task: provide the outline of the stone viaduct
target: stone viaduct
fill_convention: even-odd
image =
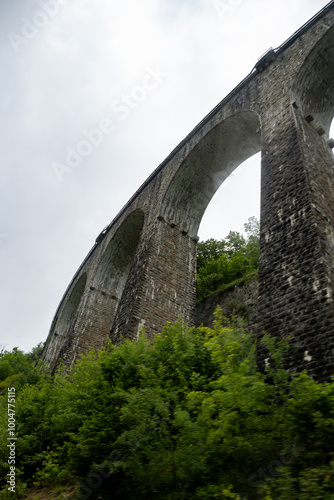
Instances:
[[[278,48],[268,50],[245,79],[207,115],[156,169],[109,225],[101,233],[71,282],[56,312],[42,357],[53,370],[61,358],[69,366],[91,346],[98,348],[105,345],[108,336],[116,343],[121,336],[135,338],[143,326],[149,336],[160,331],[167,322],[176,320],[181,315],[190,324],[194,322],[197,232],[203,215],[214,193],[239,164],[261,150],[261,248],[259,282],[259,328],[281,338],[290,337],[290,353],[287,360],[287,366],[306,370],[317,379],[325,379],[334,374],[334,166],[332,149],[334,141],[328,137],[334,113],[334,0],[333,0]]]

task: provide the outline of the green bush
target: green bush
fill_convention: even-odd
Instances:
[[[248,236],[247,240],[238,232],[231,231],[224,240],[219,241],[212,239],[198,243],[197,262],[197,301],[199,301],[225,286],[231,284],[236,280],[245,277],[258,268],[259,260],[259,222],[252,216],[245,225],[245,229]]]
[[[31,353],[26,354],[24,353],[16,347],[10,352],[3,350],[0,353],[0,394],[8,388],[14,386],[18,388],[27,384],[35,384],[39,380],[43,373],[43,367],[39,360],[39,355],[42,348],[42,344],[40,344],[32,350]]]
[[[282,366],[286,346],[265,335],[263,341],[274,365],[264,374],[257,372],[256,345],[253,337],[239,327],[223,327],[219,313],[214,328],[189,328],[181,322],[168,326],[152,341],[141,335],[137,341],[126,340],[118,345],[111,345],[97,353],[91,351],[78,362],[70,374],[60,371],[53,377],[46,375],[33,384],[18,387],[16,402],[18,474],[18,499],[27,487],[41,488],[77,480],[77,498],[128,499],[247,499],[279,500],[292,499],[333,498],[334,402],[334,387],[333,383],[317,384],[304,373],[298,375],[286,372]],[[3,394],[0,400],[1,437],[0,452],[0,468],[4,479],[8,469],[6,439],[7,395]],[[2,484],[4,499],[7,491],[4,480]]]

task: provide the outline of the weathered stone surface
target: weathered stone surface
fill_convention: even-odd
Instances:
[[[259,290],[258,275],[253,275],[221,291],[215,293],[201,301],[196,308],[196,315],[195,326],[203,326],[212,328],[216,319],[215,314],[218,306],[221,308],[223,316],[229,320],[235,320],[243,325],[249,332],[257,331],[258,315],[258,294]]]
[[[256,64],[254,69],[179,145],[153,173],[99,237],[71,283],[55,315],[43,355],[53,369],[61,357],[69,365],[90,346],[97,348],[103,345],[110,334],[115,342],[123,335],[134,339],[144,324],[148,335],[160,330],[167,321],[175,321],[181,313],[186,321],[193,322],[195,317],[195,284],[197,231],[203,215],[213,195],[227,176],[243,161],[258,151],[262,153],[261,208],[261,241],[259,303],[259,328],[280,337],[291,336],[291,349],[287,364],[298,369],[306,368],[320,380],[334,374],[334,185],[333,155],[329,141],[329,128],[334,112],[334,1],[278,48],[270,51]]]

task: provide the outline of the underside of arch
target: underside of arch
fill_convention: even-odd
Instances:
[[[293,86],[292,97],[298,107],[300,107],[305,117],[309,121],[314,121],[320,134],[323,134],[328,140],[330,127],[334,114],[334,26],[332,26],[312,50],[299,71]]]
[[[55,319],[51,328],[48,341],[43,354],[43,359],[50,363],[50,368],[54,369],[57,359],[65,344],[75,321],[76,315],[78,309],[86,286],[87,278],[87,274],[83,273],[78,280],[68,298],[63,308]]]
[[[217,125],[201,139],[182,163],[169,185],[162,206],[162,214],[165,219],[176,224],[181,224],[191,236],[196,236],[203,215],[210,201],[217,190],[228,176],[244,161],[261,150],[261,125],[259,115],[252,111],[244,111],[229,117]]]
[[[140,236],[144,223],[144,212],[138,208],[128,216],[109,243],[100,261],[93,283],[93,287],[108,295],[114,294],[115,297],[120,298],[126,282],[133,260],[136,249],[139,242]]]

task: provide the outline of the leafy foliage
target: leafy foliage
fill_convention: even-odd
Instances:
[[[304,373],[298,375],[286,372],[282,365],[286,346],[267,336],[263,340],[271,358],[271,365],[265,374],[257,372],[256,357],[256,344],[253,337],[241,328],[222,326],[222,314],[218,312],[214,328],[189,328],[181,322],[168,326],[152,341],[141,335],[137,341],[126,340],[118,345],[110,344],[98,353],[91,351],[78,362],[70,374],[60,371],[54,376],[40,375],[36,382],[28,382],[17,387],[16,405],[18,472],[17,498],[24,498],[25,486],[38,488],[77,482],[77,498],[179,500],[248,499],[253,500],[334,499],[334,383],[317,384]],[[0,461],[1,477],[5,477],[8,470],[6,440],[7,396],[5,390],[0,400],[1,439],[0,444]],[[3,481],[3,494],[6,499],[6,487]],[[15,351],[10,359],[16,359]]]
[[[16,347],[10,352],[3,349],[0,353],[0,393],[10,386],[14,386],[19,387],[26,384],[36,383],[40,377],[42,372],[41,369],[41,365],[39,362],[39,356],[42,350],[42,343],[32,349],[30,353],[26,354]]]
[[[199,301],[223,287],[232,283],[236,280],[244,277],[257,270],[259,261],[259,223],[255,217],[251,217],[245,225],[246,239],[239,233],[234,231],[230,231],[226,238],[220,241],[212,239],[198,243],[197,262],[197,300]]]

